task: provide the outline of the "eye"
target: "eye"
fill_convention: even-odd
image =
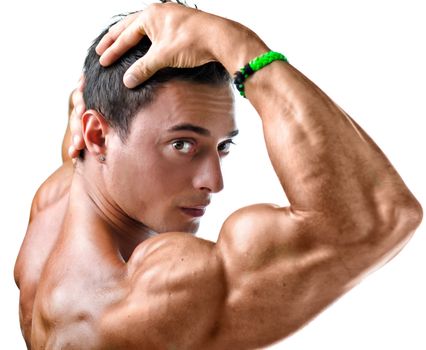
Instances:
[[[223,154],[226,155],[228,154],[230,150],[231,144],[235,144],[232,140],[228,140],[223,142],[218,146],[218,151]]]
[[[190,154],[194,150],[195,146],[193,142],[186,140],[177,140],[172,143],[172,147],[176,150],[182,153],[186,154]]]

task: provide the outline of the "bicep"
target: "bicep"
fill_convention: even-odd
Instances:
[[[265,346],[285,337],[297,330],[345,292],[352,278],[340,259],[340,254],[336,247],[327,240],[327,232],[322,232],[321,219],[313,214],[300,215],[289,208],[280,208],[269,205],[256,205],[239,210],[225,222],[219,237],[217,248],[223,262],[228,291],[219,323],[220,327],[216,340],[217,346],[225,348],[232,345],[236,349],[241,349]],[[322,234],[324,239],[318,239]]]
[[[217,244],[199,239],[183,233],[165,233],[141,243],[128,262],[128,277],[123,284],[122,299],[107,309],[101,319],[100,329],[106,342],[112,347],[120,348],[124,342],[138,348],[231,349],[245,349],[263,346],[286,336],[300,327],[343,293],[351,279],[334,248],[323,239],[315,239],[322,234],[314,217],[307,219],[285,208],[260,205],[242,209],[231,216],[223,225]]]

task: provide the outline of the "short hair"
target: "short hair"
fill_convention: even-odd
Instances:
[[[103,115],[105,119],[118,133],[122,141],[126,140],[132,120],[139,110],[153,101],[159,88],[164,83],[175,80],[214,85],[231,84],[231,77],[220,62],[211,62],[195,68],[164,68],[158,71],[149,79],[133,89],[128,89],[123,82],[124,73],[131,65],[146,54],[151,45],[150,39],[145,35],[135,47],[129,50],[113,64],[107,67],[100,66],[99,57],[95,49],[100,40],[108,32],[109,26],[95,39],[88,52],[84,65],[85,87],[83,93],[86,109],[94,109]]]

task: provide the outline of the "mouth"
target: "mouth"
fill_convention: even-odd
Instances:
[[[191,217],[199,217],[203,216],[206,210],[206,207],[204,206],[198,206],[194,207],[182,207],[180,208],[182,212]]]

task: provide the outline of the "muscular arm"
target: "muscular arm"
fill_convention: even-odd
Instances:
[[[344,293],[370,271],[384,264],[401,249],[421,220],[421,208],[390,163],[377,146],[360,127],[317,87],[293,67],[285,63],[275,62],[254,75],[246,84],[246,94],[262,118],[265,140],[272,163],[291,205],[287,209],[261,206],[244,209],[229,219],[222,230],[217,246],[219,253],[223,258],[230,291],[222,320],[224,344],[241,344],[243,348],[265,345],[295,331]],[[258,322],[253,322],[253,314],[258,316]],[[258,55],[250,52],[247,59]]]
[[[381,151],[359,126],[316,86],[288,63],[274,62],[248,79],[246,86],[247,97],[259,113],[271,162],[291,205],[285,208],[268,205],[257,205],[241,209],[230,216],[223,225],[217,243],[211,246],[178,234],[161,236],[142,244],[129,264],[129,292],[122,302],[105,315],[103,326],[113,339],[137,339],[148,348],[166,348],[172,346],[178,349],[249,349],[267,345],[294,332],[348,290],[370,271],[384,264],[402,248],[420,222],[422,214],[420,206]],[[239,24],[205,14],[191,13],[203,23],[203,33],[196,32],[195,18],[180,17],[180,21],[168,21],[168,33],[176,33],[178,25],[192,32],[191,53],[199,45],[200,63],[215,57],[232,73],[269,48],[253,33]],[[145,79],[161,64],[167,65],[172,56],[180,67],[186,42],[174,52],[166,52],[167,40],[180,41],[170,37],[152,24],[149,11],[142,19],[136,30],[124,32],[122,40],[113,29],[101,45],[101,51],[112,44],[100,61],[107,65],[136,40],[142,28],[163,43],[164,63],[154,63],[148,58],[131,72]],[[150,9],[158,15],[174,8],[157,6]],[[139,338],[136,330],[144,327],[152,330]],[[151,323],[157,309],[161,317]],[[209,40],[200,40],[202,34],[209,35]],[[218,42],[220,47],[207,46]],[[176,13],[184,10],[176,7]]]

